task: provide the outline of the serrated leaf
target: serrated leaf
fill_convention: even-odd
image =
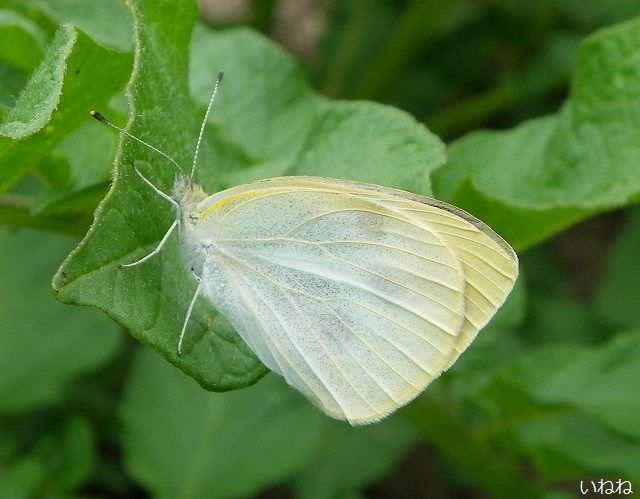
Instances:
[[[0,232],[0,304],[0,413],[13,413],[53,403],[61,397],[68,382],[78,375],[101,366],[114,355],[118,348],[120,338],[114,325],[94,310],[71,310],[56,302],[47,286],[48,279],[60,258],[68,252],[75,242],[75,238],[28,230],[12,233],[3,228]]]
[[[131,62],[130,55],[111,51],[97,44],[70,24],[60,27],[48,48],[43,61],[35,71],[30,80],[19,96],[13,108],[8,110],[0,127],[0,192],[7,189],[27,170],[34,167],[59,142],[85,120],[88,112],[96,106],[101,106],[125,84]]]
[[[429,190],[428,173],[445,159],[442,143],[409,116],[386,107],[368,103],[331,103],[312,93],[292,61],[271,43],[245,29],[219,33],[200,29],[193,47],[192,84],[198,98],[209,92],[214,75],[221,66],[226,70],[225,83],[215,108],[208,144],[196,176],[208,192],[241,181],[287,173],[313,173],[372,181],[423,192]],[[130,140],[124,140],[117,161],[118,168],[113,188],[96,214],[96,221],[86,239],[64,264],[52,283],[65,303],[97,306],[126,327],[137,339],[149,345],[209,390],[222,391],[250,385],[265,374],[265,369],[229,325],[203,299],[198,302],[185,336],[185,355],[178,357],[176,350],[179,332],[194,286],[177,253],[175,239],[156,258],[136,268],[122,269],[117,265],[134,261],[150,251],[165,233],[174,216],[172,209],[132,173],[131,163],[137,161],[147,178],[169,193],[177,170],[166,159]],[[198,113],[194,113],[185,82],[187,51],[195,11],[193,2],[185,0],[176,8],[140,0],[128,2],[136,24],[137,40],[135,69],[128,91],[133,118],[128,129],[153,145],[159,145],[188,170],[197,132]]]
[[[213,394],[202,390],[192,381],[148,351],[141,351],[135,360],[132,375],[129,379],[120,413],[124,427],[123,440],[125,467],[134,479],[156,498],[240,497],[251,496],[265,487],[279,482],[303,466],[320,443],[325,417],[298,394],[288,388],[279,377],[269,376],[256,385],[244,390],[221,394]]]
[[[626,204],[640,192],[640,177],[637,173],[640,151],[637,139],[640,129],[640,113],[638,103],[640,92],[640,61],[634,56],[640,49],[640,18],[601,31],[587,38],[582,44],[570,98],[556,115],[530,121],[505,132],[476,132],[451,144],[449,164],[435,174],[436,193],[476,214],[519,248],[529,245],[594,212]]]

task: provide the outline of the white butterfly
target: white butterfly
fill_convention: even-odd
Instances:
[[[198,281],[178,342],[179,353],[191,310],[198,296],[204,296],[225,316],[259,359],[329,415],[356,425],[378,421],[417,396],[427,385],[453,364],[505,300],[518,276],[518,258],[510,246],[491,229],[471,215],[446,203],[402,191],[358,182],[316,177],[278,177],[239,186],[208,196],[192,179],[203,130],[221,80],[220,72],[200,133],[190,176],[178,175],[171,197],[160,191],[136,169],[142,179],[177,208],[177,218],[154,251],[128,266],[138,265],[158,253],[174,230],[178,229],[182,259]],[[156,148],[116,127],[95,112],[93,116],[168,157]]]

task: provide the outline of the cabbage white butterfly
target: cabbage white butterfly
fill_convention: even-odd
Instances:
[[[141,264],[158,253],[173,232],[177,230],[182,259],[198,282],[177,342],[180,355],[187,323],[198,296],[205,297],[224,315],[260,360],[330,416],[357,425],[378,421],[416,397],[433,380],[454,363],[505,300],[518,276],[518,259],[511,247],[485,224],[460,209],[440,201],[381,186],[320,177],[281,177],[252,182],[208,196],[193,180],[202,135],[223,75],[219,73],[200,131],[189,176],[168,155],[106,120],[99,113],[91,112],[95,118],[161,154],[179,168],[171,196],[159,190],[134,167],[141,179],[176,209],[177,217],[153,252],[122,268]]]

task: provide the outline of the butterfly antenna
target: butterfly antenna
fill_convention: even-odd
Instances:
[[[196,145],[191,169],[190,178],[193,179],[201,144],[206,124],[220,85],[222,81],[224,74],[222,70],[218,72],[210,100],[209,101],[200,129],[199,134]]]
[[[152,145],[137,137],[120,127],[114,124],[108,120],[97,111],[91,111],[90,114],[91,116],[100,122],[122,133],[128,137],[138,142],[161,155],[167,159],[177,167],[180,172],[184,174],[183,169],[179,166],[175,160],[165,153]]]

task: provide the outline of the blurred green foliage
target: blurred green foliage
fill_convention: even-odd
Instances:
[[[333,1],[308,10],[306,21],[320,27],[311,52],[302,51],[293,36],[279,40],[305,56],[298,61],[264,36],[275,32],[286,1],[254,1],[240,27],[199,21],[193,1],[0,0],[0,309],[0,497],[152,496],[185,497],[293,496],[306,498],[358,496],[385,497],[574,497],[580,480],[621,478],[640,488],[640,309],[636,293],[640,286],[640,211],[633,206],[640,196],[640,5],[634,1],[558,0],[472,2],[460,0]],[[414,402],[380,424],[357,429],[326,418],[273,375],[243,390],[214,395],[118,330],[117,323],[209,389],[223,391],[254,384],[266,371],[223,319],[201,302],[187,334],[187,356],[175,356],[176,335],[192,289],[171,246],[155,261],[124,274],[116,264],[136,259],[150,249],[169,225],[173,213],[130,172],[134,160],[160,187],[169,188],[175,171],[160,158],[90,121],[87,111],[96,108],[130,129],[188,166],[200,118],[217,69],[226,70],[225,85],[207,131],[199,178],[209,192],[258,178],[287,174],[315,174],[374,182],[446,199],[488,222],[521,252],[522,276],[506,304],[454,367]],[[100,307],[112,320],[94,309],[65,307],[50,296],[49,282],[60,301]],[[403,109],[415,118],[394,108],[359,99],[371,99]],[[91,224],[84,242],[65,259]]]

